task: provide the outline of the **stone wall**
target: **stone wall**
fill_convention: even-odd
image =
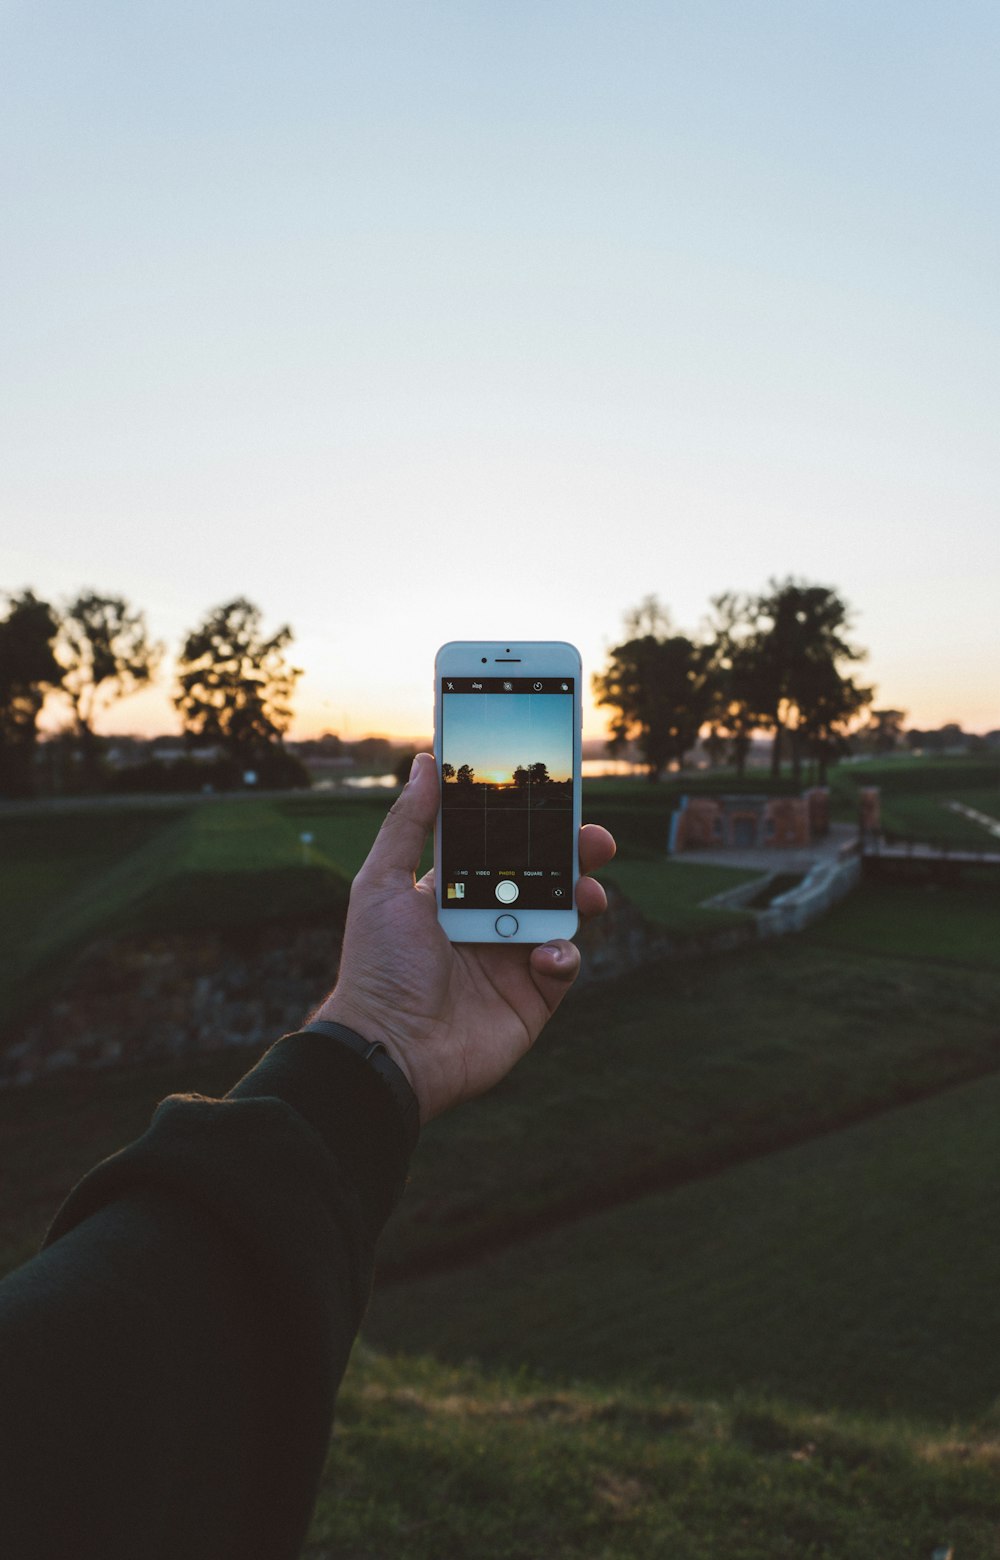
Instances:
[[[15,1028],[0,1054],[0,1083],[23,1083],[67,1067],[107,1065],[221,1049],[231,1045],[266,1044],[299,1025],[331,984],[339,953],[339,930],[326,925],[297,926],[281,925],[229,933],[181,934],[101,940],[77,959],[53,999]]]

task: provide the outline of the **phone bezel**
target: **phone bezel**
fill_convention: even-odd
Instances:
[[[435,658],[434,752],[440,776],[442,760],[441,682],[447,676],[503,675],[496,663],[500,658],[520,657],[517,667],[507,662],[513,676],[570,676],[574,679],[573,712],[573,812],[572,903],[566,910],[535,909],[506,911],[499,902],[496,909],[442,910],[441,811],[439,807],[434,836],[435,886],[438,921],[452,942],[539,944],[554,938],[571,938],[578,929],[579,919],[576,907],[576,886],[579,876],[579,838],[582,802],[582,660],[576,647],[566,641],[451,641],[440,647]],[[496,919],[505,913],[514,913],[519,927],[512,936],[503,936],[496,929]]]

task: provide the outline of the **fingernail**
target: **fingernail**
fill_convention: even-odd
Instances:
[[[413,780],[418,770],[418,768],[422,754],[416,754],[411,764],[411,768],[409,773],[408,782]]]

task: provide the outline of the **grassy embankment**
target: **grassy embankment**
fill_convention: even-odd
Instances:
[[[106,933],[215,929],[343,912],[350,880],[361,865],[390,801],[304,795],[268,800],[239,796],[145,808],[108,807],[0,813],[0,1031],[38,997],[79,948]],[[620,795],[606,808],[599,783],[587,787],[591,814],[621,831],[623,866],[645,868],[656,833],[663,834],[664,798]],[[707,867],[694,876],[668,863],[655,906],[677,932],[726,923],[724,914],[700,911],[699,902],[744,875]],[[430,867],[433,852],[427,847],[420,870]],[[313,835],[305,846],[301,834]]]
[[[105,934],[227,928],[343,912],[350,880],[362,861],[384,815],[384,807],[361,801],[292,799],[275,802],[241,797],[155,809],[108,808],[0,815],[0,1031],[42,993],[80,947]],[[311,832],[313,842],[304,848],[299,835]]]

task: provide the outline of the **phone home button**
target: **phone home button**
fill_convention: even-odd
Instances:
[[[509,914],[505,914],[498,917],[495,924],[497,932],[503,937],[508,937],[512,936],[517,932],[519,923],[515,916]]]
[[[505,904],[511,904],[516,901],[519,896],[519,887],[512,879],[502,879],[496,886],[495,893],[498,900]]]

